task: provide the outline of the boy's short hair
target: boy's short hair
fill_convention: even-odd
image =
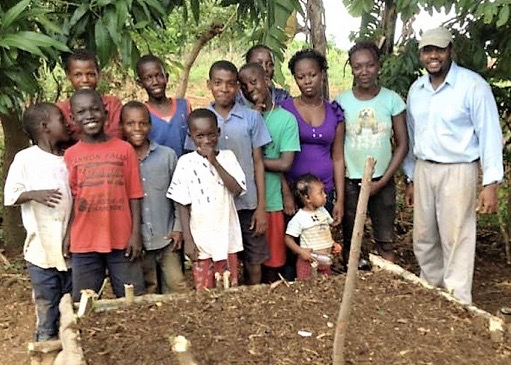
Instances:
[[[188,118],[188,125],[189,129],[194,120],[199,119],[209,119],[214,121],[216,127],[218,124],[217,115],[210,110],[205,108],[199,108],[194,110],[190,113],[190,114]]]
[[[32,105],[27,109],[23,115],[22,120],[22,126],[24,130],[32,141],[33,143],[37,143],[40,132],[40,123],[44,121],[48,121],[50,116],[51,111],[56,109],[60,111],[56,105],[48,102],[40,102]]]
[[[252,62],[254,63],[247,63],[245,64],[239,69],[238,74],[241,74],[244,70],[248,70],[252,69],[257,71],[260,75],[261,76],[266,77],[266,73],[263,67],[258,63]]]
[[[140,78],[140,69],[143,64],[151,62],[159,63],[165,71],[165,65],[162,60],[158,57],[152,54],[147,54],[141,57],[140,57],[138,61],[137,60],[136,69],[137,74]]]
[[[72,61],[90,61],[94,63],[97,71],[99,72],[100,68],[99,62],[96,56],[93,52],[89,51],[84,48],[78,48],[73,50],[73,52],[67,55],[64,59],[64,69],[67,73],[70,69]]]
[[[214,72],[218,70],[222,70],[231,72],[235,75],[237,79],[238,75],[238,71],[236,67],[232,62],[225,60],[220,60],[215,62],[214,62],[210,68],[209,73],[209,78],[211,81]]]
[[[246,52],[245,57],[245,62],[249,63],[253,53],[258,50],[264,50],[268,51],[272,59],[273,60],[274,60],[274,56],[273,52],[268,46],[261,44],[257,44],[253,46]]]
[[[99,103],[102,107],[104,111],[106,109],[105,108],[101,94],[97,91],[92,89],[79,89],[74,92],[70,99],[70,105],[72,109],[72,107],[76,99],[77,98],[84,95],[88,95],[94,97]]]
[[[130,109],[135,109],[142,110],[147,114],[147,118],[150,124],[152,124],[151,118],[149,110],[145,104],[141,102],[135,100],[131,100],[122,106],[120,114],[120,124],[123,124],[123,117],[126,112]]]

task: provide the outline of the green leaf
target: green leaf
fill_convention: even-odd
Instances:
[[[89,9],[89,4],[87,3],[83,3],[78,7],[77,7],[72,16],[69,22],[70,27],[72,27],[76,25],[82,18],[87,12]]]
[[[507,23],[509,19],[510,14],[510,10],[509,5],[505,4],[503,4],[499,12],[499,15],[498,20],[496,24],[497,28],[499,28]]]
[[[112,45],[111,39],[109,36],[108,31],[105,26],[102,18],[99,18],[97,21],[94,29],[95,35],[96,52],[98,56],[101,65],[106,65],[110,57],[110,50]]]
[[[17,4],[9,9],[2,17],[1,27],[2,29],[6,29],[17,20],[22,13],[23,13],[30,3],[30,0],[22,0]]]
[[[190,3],[193,16],[196,23],[198,23],[200,18],[200,4],[199,0],[191,0]]]
[[[104,13],[103,19],[109,34],[114,43],[118,46],[121,42],[121,29],[119,29],[119,25],[116,20],[118,20],[116,10],[114,7],[109,6]],[[123,28],[122,24],[120,28]]]
[[[4,47],[9,49],[12,47],[20,49],[30,53],[44,58],[45,56],[41,50],[38,46],[30,42],[26,42],[19,34],[9,34],[4,36],[0,40],[0,47]]]

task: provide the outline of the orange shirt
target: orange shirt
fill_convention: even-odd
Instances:
[[[107,113],[107,121],[104,127],[105,133],[112,137],[122,138],[122,132],[120,126],[120,114],[122,106],[122,103],[120,99],[111,95],[102,95],[102,99]],[[80,131],[78,126],[73,121],[71,114],[70,99],[65,100],[57,103],[57,105],[64,115],[66,119],[68,127],[71,131],[74,140],[80,140]]]
[[[67,150],[64,157],[69,173],[69,178],[71,190],[74,200],[74,219],[71,226],[71,253],[85,253],[92,252],[107,253],[114,249],[126,249],[132,233],[132,217],[129,203],[130,199],[142,198],[144,194],[140,179],[139,164],[135,151],[130,144],[117,138],[113,138],[105,142],[93,144],[80,141]]]

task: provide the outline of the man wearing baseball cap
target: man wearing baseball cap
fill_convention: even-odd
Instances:
[[[407,180],[405,199],[406,203],[414,206],[414,228],[413,235],[414,251],[421,268],[421,277],[434,285],[452,291],[454,297],[467,304],[473,302],[471,293],[475,253],[476,231],[476,211],[483,214],[494,213],[497,208],[497,188],[503,177],[502,144],[502,134],[497,106],[489,84],[478,74],[456,64],[452,59],[453,36],[446,28],[440,27],[424,32],[419,43],[420,60],[427,73],[414,82],[409,91],[407,102],[407,119],[409,138],[409,153],[403,164]],[[482,189],[477,199],[476,189],[480,164],[482,171]]]

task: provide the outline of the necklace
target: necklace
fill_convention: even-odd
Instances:
[[[315,104],[310,104],[303,101],[302,96],[300,96],[299,99],[300,104],[304,106],[309,108],[314,109],[321,107],[323,104],[323,100],[321,99],[320,98],[319,103]]]

